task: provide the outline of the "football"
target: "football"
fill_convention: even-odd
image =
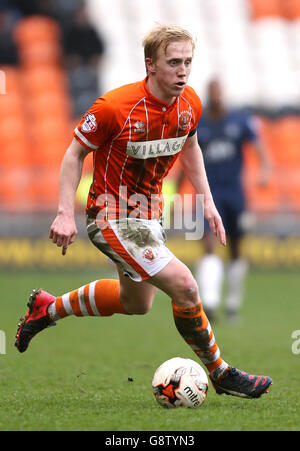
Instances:
[[[162,363],[157,369],[154,374],[152,382],[152,387],[153,393],[158,403],[162,406],[168,408],[188,407],[189,408],[198,408],[202,405],[206,398],[208,390],[208,378],[203,368],[197,362],[186,358],[176,357]]]

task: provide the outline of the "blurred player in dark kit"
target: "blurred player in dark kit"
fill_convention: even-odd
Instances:
[[[229,259],[226,273],[227,283],[227,293],[225,302],[227,318],[232,321],[236,320],[243,300],[244,282],[248,267],[247,261],[242,258],[240,246],[244,231],[242,221],[246,206],[242,175],[243,167],[243,147],[246,142],[251,142],[256,150],[260,160],[261,168],[259,176],[259,183],[264,187],[268,182],[270,168],[267,154],[263,144],[259,138],[258,128],[259,124],[257,119],[245,111],[227,111],[224,103],[221,83],[216,79],[212,79],[208,85],[207,94],[207,106],[197,127],[198,141],[203,153],[206,171],[215,204],[222,218],[228,239]],[[222,286],[225,274],[222,258],[215,254],[216,241],[206,224],[203,242],[205,255],[197,262],[196,276],[205,310],[210,319],[214,321],[216,311],[220,305]]]

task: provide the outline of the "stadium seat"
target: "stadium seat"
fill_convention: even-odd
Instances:
[[[60,64],[62,56],[61,48],[56,42],[46,41],[39,41],[41,42],[36,42],[28,46],[24,47],[20,49],[20,54],[23,64],[27,66],[37,66],[46,65],[44,66]]]
[[[1,177],[0,196],[1,208],[10,211],[28,211],[46,209],[55,209],[57,205],[58,186],[59,168],[63,154],[72,139],[71,108],[67,81],[61,61],[60,28],[55,21],[46,17],[32,16],[20,19],[15,29],[15,36],[21,58],[21,66],[17,68],[0,67],[6,77],[6,94],[0,97],[0,173]]]
[[[286,180],[284,192],[285,206],[286,210],[291,211],[294,213],[300,213],[300,167],[294,169],[294,171],[290,173],[289,179]]]
[[[23,105],[22,104],[22,98],[18,92],[16,91],[12,92],[10,91],[0,97],[0,117],[3,118],[11,115],[12,116],[18,117],[18,116],[22,115],[23,110],[22,109]]]
[[[13,167],[8,170],[0,171],[1,182],[0,187],[0,203],[1,209],[10,212],[23,212],[32,211],[33,207],[32,185],[31,182],[32,180],[30,172],[21,167]]]
[[[30,161],[29,156],[29,145],[25,125],[22,119],[13,116],[9,116],[0,120],[0,144],[1,148],[0,159],[0,165],[5,168],[10,167],[14,167],[15,165],[22,166],[28,166]]]
[[[41,65],[58,64],[61,60],[60,31],[59,25],[52,19],[45,16],[30,16],[21,19],[17,24],[14,33],[22,63],[23,64],[28,66]]]
[[[262,138],[268,148],[271,160],[272,176],[270,185],[263,189],[254,184],[255,179],[258,171],[258,160],[254,153],[250,151],[245,154],[246,169],[245,172],[245,186],[250,207],[255,211],[260,212],[267,211],[300,212],[300,163],[299,159],[300,137],[300,122],[298,117],[289,116],[273,120],[262,119],[262,126],[261,130]]]
[[[3,80],[5,85],[5,89],[6,93],[13,92],[14,90],[18,90],[19,84],[19,77],[20,73],[19,69],[12,66],[2,65],[0,65],[0,70],[3,74]]]
[[[28,99],[28,108],[31,112],[34,118],[38,119],[45,116],[50,117],[48,116],[64,117],[66,121],[66,119],[71,117],[71,106],[69,97],[67,92],[59,87],[55,90],[45,90],[41,92],[33,93],[32,97]]]
[[[265,213],[263,212],[274,213],[280,211],[281,205],[281,197],[280,178],[278,178],[278,172],[276,168],[274,168],[272,154],[272,149],[268,149],[270,156],[272,168],[271,177],[267,186],[261,186],[259,182],[260,166],[259,159],[251,144],[247,144],[245,147],[244,160],[245,163],[243,173],[243,184],[245,192],[247,204],[247,208],[254,213]]]
[[[40,169],[32,180],[31,186],[32,188],[32,201],[36,207],[37,210],[41,212],[46,211],[51,211],[56,210],[58,201],[59,191],[59,172],[56,168],[52,169],[46,168],[40,168]]]
[[[20,85],[19,71],[15,68],[1,67],[5,74],[6,88],[6,93],[0,96],[0,144],[1,148],[0,157],[0,166],[7,169],[13,167],[17,161],[20,166],[28,165],[28,139],[26,129],[24,105]]]
[[[281,0],[281,9],[283,17],[290,20],[296,20],[300,18],[300,4],[299,0]]]
[[[3,77],[4,86],[3,86],[5,93],[0,95],[0,117],[9,115],[10,114],[16,115],[22,114],[23,102],[22,96],[22,92],[20,86],[20,72],[18,69],[7,66],[0,66],[0,71],[4,74]]]
[[[267,187],[262,187],[258,185],[257,180],[257,174],[247,174],[244,179],[245,187],[245,192],[247,205],[247,209],[252,212],[257,213],[279,213],[282,209],[282,194],[280,193],[280,189],[278,185],[278,182],[274,177]]]
[[[288,142],[291,139],[287,137],[288,132],[287,130],[289,127],[282,126],[282,121],[285,119],[279,119],[271,121],[264,120],[264,125],[262,129],[262,134],[265,142],[267,146],[271,153],[273,164],[276,168],[280,168],[285,167],[289,165],[289,156],[291,153],[288,148],[289,146]]]
[[[14,31],[14,35],[17,42],[19,48],[27,47],[37,42],[56,42],[59,37],[61,33],[60,28],[56,21],[49,17],[36,15],[30,15],[32,16],[23,17],[17,24]]]
[[[71,124],[61,121],[59,117],[53,117],[49,118],[45,118],[35,123],[35,130],[32,130],[32,139],[33,145],[32,160],[32,164],[45,167],[54,167],[59,168],[64,153],[72,140],[72,135]]]
[[[262,19],[266,18],[267,17],[280,17],[281,15],[281,9],[280,0],[249,0],[251,16],[253,20]]]
[[[50,91],[57,90],[62,88],[65,90],[68,85],[67,77],[65,73],[61,67],[54,66],[46,67],[41,65],[36,67],[31,68],[27,68],[22,71],[22,81],[27,91],[34,92]]]
[[[271,174],[269,182],[266,186],[261,186],[259,182],[260,170],[260,163],[258,155],[253,146],[253,144],[249,143],[244,146],[244,152],[243,157],[244,161],[243,178],[243,182],[248,208],[251,211],[255,213],[262,213],[266,212],[271,213],[279,212],[281,207],[282,198],[280,182],[281,183],[280,172],[274,162],[274,146],[273,148],[274,137],[273,133],[274,129],[274,125],[272,121],[260,118],[261,127],[260,128],[260,134],[267,151],[271,166]]]
[[[297,117],[291,117],[282,118],[278,123],[277,130],[278,146],[280,147],[280,151],[278,156],[280,164],[283,165],[295,168],[300,166],[299,152],[300,148],[300,119]],[[299,183],[300,185],[300,178]]]

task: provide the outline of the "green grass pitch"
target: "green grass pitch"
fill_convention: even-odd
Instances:
[[[299,430],[300,380],[300,355],[292,351],[292,332],[300,329],[299,274],[295,272],[251,272],[247,279],[246,299],[243,309],[241,322],[233,326],[221,320],[213,326],[214,332],[223,357],[230,364],[251,373],[270,375],[274,379],[270,393],[257,400],[246,400],[224,395],[218,396],[210,385],[207,399],[200,409],[182,409],[166,410],[157,405],[152,393],[151,382],[154,371],[164,361],[177,355],[199,360],[177,332],[173,321],[170,300],[162,293],[157,294],[152,311],[144,316],[128,316],[117,315],[107,318],[82,318],[70,317],[58,322],[56,327],[49,328],[33,339],[27,352],[20,354],[13,345],[18,319],[24,313],[28,295],[32,288],[41,287],[55,294],[61,294],[98,278],[104,277],[104,273],[72,272],[1,272],[1,307],[0,328],[6,335],[6,353],[0,356],[0,431],[54,430],[83,431],[210,431],[233,430],[247,431],[260,430]],[[294,351],[300,348],[294,345]]]

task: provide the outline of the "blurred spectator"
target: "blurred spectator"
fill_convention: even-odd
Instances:
[[[77,117],[82,115],[90,106],[99,95],[99,66],[105,50],[104,42],[102,38],[91,24],[84,5],[82,5],[73,12],[72,21],[67,25],[63,31],[63,45],[65,56],[66,67],[69,73],[71,92],[74,103],[74,116]]]
[[[85,6],[82,6],[74,12],[72,21],[65,31],[63,42],[68,64],[72,67],[84,64],[86,64],[94,66],[98,64],[100,58],[104,51],[104,44],[101,38],[90,22],[86,10]]]
[[[11,5],[20,11],[23,16],[39,14],[51,16],[54,16],[56,8],[56,0],[11,0]]]
[[[83,7],[86,2],[85,0],[55,0],[56,8],[55,16],[56,18],[60,23],[62,28],[65,28],[67,24],[71,23],[73,20],[73,16],[75,11],[79,9],[81,7]]]
[[[14,16],[13,12],[7,9],[0,9],[0,65],[16,65],[19,63],[19,59],[17,47],[13,37],[12,32],[11,32],[14,20]]]

